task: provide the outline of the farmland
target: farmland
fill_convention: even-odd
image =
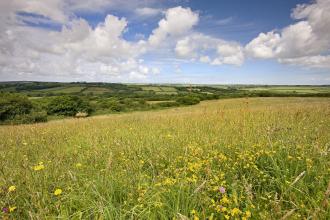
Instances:
[[[77,82],[71,83],[49,82],[0,82],[0,96],[3,109],[0,110],[0,124],[13,124],[32,123],[73,116],[79,112],[84,112],[88,115],[99,115],[138,111],[147,111],[198,104],[201,101],[233,98],[252,97],[330,97],[330,87],[326,85],[322,86],[294,86],[248,85],[196,85],[174,84],[135,84],[95,83]],[[18,98],[20,100],[28,99],[23,102],[31,107],[18,110],[18,106],[9,103],[17,103]],[[58,103],[66,103],[64,107]],[[11,106],[12,110],[9,109],[6,105]],[[55,109],[60,105],[62,109]]]
[[[3,218],[24,219],[50,219],[54,218],[73,219],[250,219],[330,219],[327,190],[330,177],[330,159],[329,155],[330,139],[330,98],[290,97],[245,98],[204,101],[197,105],[163,110],[96,116],[84,119],[67,119],[29,125],[0,126],[0,177],[1,195],[0,206],[7,211],[1,214]]]

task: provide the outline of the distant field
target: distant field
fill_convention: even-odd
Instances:
[[[177,89],[175,87],[161,86],[142,86],[144,87],[140,87],[145,91],[153,91],[157,93],[158,94],[177,94]]]
[[[46,89],[36,90],[35,92],[47,92],[56,93],[54,94],[59,93],[75,93],[79,92],[86,87],[76,86],[72,86],[70,87],[58,87]]]
[[[206,101],[194,106],[156,111],[97,116],[84,119],[64,119],[41,124],[10,126],[0,126],[0,208],[12,210],[9,214],[0,213],[0,217],[6,219],[188,219],[330,219],[330,212],[326,193],[330,178],[330,98],[246,98]]]
[[[160,87],[150,86],[145,86],[141,87],[143,89],[141,90],[149,91],[153,91],[157,92],[162,91]]]
[[[318,93],[329,93],[330,91],[330,87],[317,87],[305,86],[307,87],[301,86],[294,86],[290,87],[288,86],[280,87],[282,86],[277,86],[275,87],[262,87],[242,88],[243,90],[254,91],[265,91],[283,93],[293,93],[293,92],[302,94],[311,93],[313,94]]]
[[[86,94],[87,93],[99,94],[103,94],[107,92],[111,92],[111,90],[107,88],[99,87],[89,87],[82,92]]]

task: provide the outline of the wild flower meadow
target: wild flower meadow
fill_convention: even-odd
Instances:
[[[330,98],[243,98],[203,102],[199,105],[166,110],[92,117],[85,119],[67,119],[32,125],[0,126],[0,197],[1,217],[7,219],[174,219],[330,219],[329,195],[330,191]]]

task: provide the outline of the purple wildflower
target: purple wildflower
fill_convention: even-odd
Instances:
[[[2,210],[4,213],[9,213],[9,208],[7,207],[3,207]]]
[[[227,193],[226,192],[226,188],[222,186],[218,188],[220,189],[219,190],[221,194]]]

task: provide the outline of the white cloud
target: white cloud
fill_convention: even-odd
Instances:
[[[163,10],[156,8],[145,7],[141,8],[137,8],[135,11],[136,14],[140,16],[146,17],[150,17],[155,16],[163,12],[161,11]]]
[[[126,28],[128,22],[123,18],[119,18],[112,15],[108,15],[103,23],[98,24],[95,28],[90,27],[87,21],[81,19],[73,20],[60,31],[52,31],[26,26],[12,26],[0,34],[0,62],[2,73],[9,74],[27,74],[31,73],[37,76],[48,76],[53,75],[57,76],[94,78],[98,75],[118,76],[127,74],[131,77],[136,76],[139,74],[146,75],[150,73],[149,68],[138,61],[138,57],[144,52],[144,44],[142,41],[138,42],[130,42],[123,39],[122,35]],[[135,74],[130,74],[135,71]]]
[[[160,60],[164,60],[173,65],[176,72],[182,71],[179,65],[183,62],[200,62],[212,65],[242,65],[247,56],[263,59],[276,59],[281,63],[319,68],[330,68],[330,0],[318,0],[314,3],[299,5],[293,10],[292,16],[297,22],[282,29],[260,34],[243,48],[239,43],[225,40],[197,32],[194,28],[199,23],[199,14],[189,8],[177,7],[168,9],[164,12],[153,5],[156,0],[137,1],[103,0],[89,0],[85,1],[75,0],[17,0],[7,1],[0,1],[0,67],[0,76],[14,76],[67,77],[73,79],[105,79],[109,77],[145,79],[149,74],[160,74],[158,67],[146,65],[140,58],[147,53]],[[149,18],[160,14],[164,16],[149,36],[136,35],[136,40],[126,40],[123,36],[128,29],[128,23],[127,19],[108,14],[102,22],[93,26],[83,19],[76,18],[76,11],[85,11],[89,12],[113,8],[124,10],[130,10],[133,14]],[[61,30],[56,30],[26,25],[26,21],[36,24],[56,24]]]
[[[198,14],[194,12],[189,8],[183,8],[180,6],[168,9],[165,13],[165,18],[159,21],[158,26],[152,33],[148,40],[151,46],[157,46],[161,44],[168,37],[176,37],[181,36],[191,30],[193,26],[197,24],[199,19]]]
[[[315,67],[328,67],[329,65],[324,63],[328,62],[329,62],[327,56],[322,56],[322,54],[326,54],[330,52],[330,0],[316,0],[316,2],[312,4],[305,4],[299,5],[293,10],[292,15],[293,18],[298,20],[296,23],[288,26],[279,31],[273,31],[266,33],[262,33],[256,38],[246,45],[246,50],[248,54],[256,58],[261,58],[265,59],[274,58],[278,59],[282,63],[287,63]],[[322,66],[318,63],[323,63]]]
[[[201,56],[199,60],[200,62],[205,63],[210,63],[211,62],[211,58],[210,60],[209,56]]]
[[[235,65],[239,66],[243,64],[244,60],[244,56],[243,49],[238,43],[234,42],[229,42],[219,38],[215,38],[210,36],[199,33],[195,33],[178,40],[175,49],[175,51],[178,56],[184,58],[198,58],[199,56],[199,61],[205,63],[209,63],[213,65],[219,65],[226,64]]]
[[[295,58],[289,58],[279,59],[279,62],[287,64],[295,65],[299,65],[308,67],[317,68],[330,68],[330,58],[329,54],[328,56],[316,55],[318,56],[310,56]]]

